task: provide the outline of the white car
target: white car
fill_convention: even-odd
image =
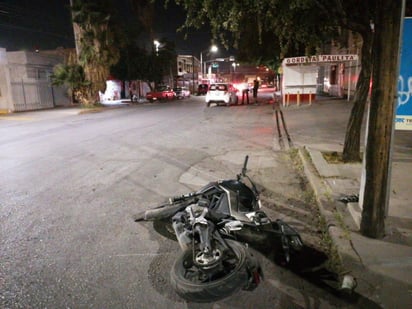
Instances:
[[[228,83],[217,83],[215,84],[211,84],[206,94],[205,101],[208,107],[213,103],[220,104],[224,104],[229,107],[231,104],[238,104],[238,98],[237,94],[238,90],[232,84]]]
[[[181,99],[192,96],[190,90],[186,87],[176,87],[172,89],[175,93],[177,98],[180,99]]]

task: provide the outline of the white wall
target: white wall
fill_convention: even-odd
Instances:
[[[64,60],[62,56],[47,53],[46,54],[22,51],[8,52],[3,48],[0,48],[0,110],[4,112],[8,112],[50,108],[57,106],[66,106],[70,104],[70,98],[68,97],[66,87],[51,87],[50,76],[53,72],[54,66]]]
[[[301,94],[306,94],[310,93],[315,94],[316,90],[318,71],[318,65],[283,65],[283,93],[296,94],[299,92]]]
[[[12,109],[12,101],[10,95],[10,80],[8,68],[7,63],[8,63],[7,58],[6,49],[2,48],[0,48],[0,112],[10,112]]]

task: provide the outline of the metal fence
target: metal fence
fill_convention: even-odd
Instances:
[[[42,80],[26,81],[22,80],[19,82],[11,82],[12,98],[14,107],[14,111],[25,111],[52,108],[55,106],[55,102],[54,97],[53,88],[48,80]]]

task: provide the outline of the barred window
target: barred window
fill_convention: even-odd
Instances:
[[[27,68],[27,77],[29,78],[45,80],[47,79],[49,75],[47,71],[47,70],[40,68]]]

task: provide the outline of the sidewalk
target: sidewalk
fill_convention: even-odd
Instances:
[[[0,112],[0,119],[25,120],[48,119],[57,118],[76,115],[80,115],[84,114],[101,112],[105,110],[120,108],[129,106],[132,104],[130,101],[122,100],[117,101],[113,101],[106,103],[101,106],[92,107],[88,108],[81,107],[80,105],[64,106],[44,109],[24,111],[12,112],[13,113]]]
[[[318,144],[307,144],[299,146],[299,153],[303,163],[305,173],[315,193],[321,213],[325,217],[331,238],[336,246],[345,268],[357,279],[358,286],[355,291],[369,299],[383,308],[412,308],[412,184],[412,132],[404,132],[395,133],[395,143],[392,166],[391,192],[388,215],[385,225],[387,236],[381,240],[372,239],[362,236],[359,231],[361,216],[361,210],[357,202],[346,203],[339,201],[342,196],[359,195],[362,170],[362,164],[336,164],[328,163],[324,158],[322,153],[327,150],[342,151],[342,144],[325,144],[320,148]]]

